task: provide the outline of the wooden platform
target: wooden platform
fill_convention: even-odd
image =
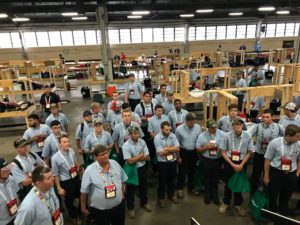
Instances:
[[[6,112],[0,113],[0,118],[7,118],[24,117],[25,119],[25,121],[28,128],[29,126],[27,117],[32,113],[35,111],[36,107],[37,106],[34,105],[30,106],[27,110],[21,111],[16,111]]]

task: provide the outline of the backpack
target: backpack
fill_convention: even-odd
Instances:
[[[13,161],[19,168],[22,172],[23,170],[23,168],[20,162],[20,161],[15,158]],[[36,160],[36,156],[31,152],[28,153],[35,159],[33,160]]]

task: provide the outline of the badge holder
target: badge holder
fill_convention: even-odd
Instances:
[[[261,144],[261,149],[267,149],[269,142],[265,140],[263,140]]]
[[[46,105],[46,109],[50,109],[50,104],[47,103]]]
[[[59,209],[56,209],[52,217],[53,219],[53,224],[56,225],[61,225],[62,223],[62,221],[60,215],[61,214]]]
[[[130,95],[134,95],[135,92],[134,89],[130,89]]]
[[[10,216],[12,216],[16,214],[18,209],[17,203],[17,199],[14,199],[10,201],[7,203],[7,206]]]
[[[69,169],[69,173],[72,179],[76,177],[78,174],[77,173],[77,169],[75,166]]]
[[[282,157],[281,160],[281,170],[285,172],[290,172],[291,170],[292,164],[292,160],[288,158],[284,157]]]
[[[170,155],[169,153],[166,157],[168,162],[169,161],[172,161],[174,158],[174,156],[172,152]]]
[[[108,199],[116,198],[116,187],[113,183],[113,185],[107,186],[105,188],[105,198]]]
[[[240,160],[240,151],[238,150],[232,150],[231,155],[231,157],[232,161],[237,162],[241,161]]]
[[[176,128],[184,123],[182,123],[182,122],[176,122]]]
[[[38,138],[37,142],[37,146],[40,148],[44,146],[44,138]]]
[[[216,146],[214,147],[209,149],[209,155],[212,156],[217,156],[217,147]]]
[[[145,116],[147,119],[148,122],[152,117],[153,116],[150,112],[150,114],[145,114]]]

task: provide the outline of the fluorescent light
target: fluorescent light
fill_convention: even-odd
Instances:
[[[262,7],[258,8],[258,11],[264,11],[268,12],[269,11],[274,11],[275,9],[275,7],[271,6],[267,6],[269,7]]]
[[[195,13],[210,13],[214,11],[213,9],[200,9],[195,11],[197,12]]]
[[[129,19],[140,19],[143,17],[140,15],[130,15],[126,17]]]
[[[80,16],[82,17],[72,17],[72,20],[86,20],[89,18],[85,16]]]
[[[242,16],[243,14],[243,12],[232,12],[227,15],[231,16]]]
[[[7,18],[8,16],[8,15],[4,13],[0,13],[0,18]]]
[[[283,11],[277,11],[276,14],[283,15],[290,14],[290,11],[286,10],[281,10]]]
[[[65,12],[60,14],[63,16],[70,16],[68,17],[72,16],[76,16],[79,14],[76,12]]]
[[[21,18],[13,18],[12,21],[15,22],[26,22],[30,20],[29,18],[23,18],[19,17]]]
[[[181,14],[180,17],[183,18],[190,18],[194,17],[194,14]]]
[[[150,14],[150,11],[132,11],[132,15],[146,15]]]

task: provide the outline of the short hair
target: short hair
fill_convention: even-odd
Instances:
[[[91,107],[91,109],[95,109],[97,107],[101,107],[101,104],[97,102],[92,102]]]
[[[39,120],[40,119],[38,115],[36,114],[31,114],[26,118],[28,119],[32,119]]]
[[[108,149],[105,145],[101,145],[100,144],[96,145],[94,149],[94,153],[93,153],[96,158],[100,153],[106,152],[104,151],[108,151]]]
[[[43,181],[44,179],[44,174],[49,172],[52,170],[48,167],[41,166],[37,166],[32,172],[32,180],[34,184],[39,181]]]
[[[167,85],[165,84],[161,84],[160,86],[160,90],[162,87],[167,87]]]
[[[163,109],[163,106],[161,104],[157,104],[155,107],[155,110],[159,109]]]
[[[135,77],[135,74],[133,73],[129,73],[128,76],[130,77],[134,76],[132,77]]]
[[[61,140],[64,138],[68,138],[69,140],[69,136],[67,134],[63,134],[59,136],[58,139],[59,143],[61,143]]]
[[[129,103],[125,102],[126,103],[123,103],[121,107],[123,109],[121,110],[127,109],[131,107]]]
[[[267,113],[271,114],[272,117],[274,114],[273,110],[269,108],[267,108],[263,110],[262,114],[269,114]]]
[[[119,94],[119,92],[115,90],[114,92],[113,90],[113,94]]]
[[[147,90],[143,93],[143,97],[144,96],[147,94],[149,94],[151,97],[151,93]]]
[[[131,115],[131,113],[130,109],[126,109],[122,111],[122,117],[124,113],[130,113]]]
[[[186,117],[186,121],[192,121],[196,120],[196,115],[194,113],[190,112],[188,113],[187,113]]]
[[[149,93],[153,92],[153,89],[152,88],[148,88],[144,91],[147,92],[151,92]]]
[[[228,107],[228,110],[235,109],[235,108],[238,109],[238,104],[234,103],[232,105],[231,103]]]
[[[174,106],[177,102],[181,103],[183,102],[179,99],[175,99],[174,102]]]
[[[298,127],[298,126],[294,124],[292,124],[288,125],[285,129],[285,136],[294,136],[298,133],[300,133],[300,127]]]
[[[139,133],[139,128],[136,126],[130,126],[128,129],[129,134],[135,133]]]
[[[51,129],[54,125],[55,126],[61,125],[60,121],[56,120],[53,120],[50,124]]]
[[[166,126],[171,126],[170,123],[171,122],[165,121],[161,123],[161,129],[162,129]]]

